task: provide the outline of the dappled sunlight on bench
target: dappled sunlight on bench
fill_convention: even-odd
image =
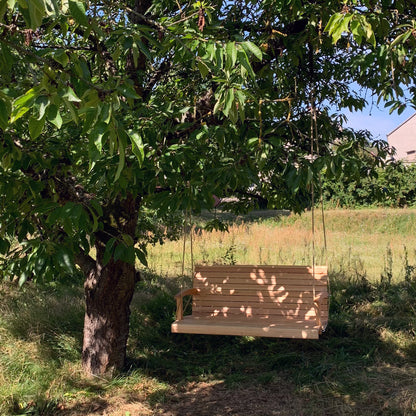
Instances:
[[[172,325],[172,332],[229,335],[243,335],[300,338],[317,338],[325,327],[328,317],[327,288],[327,267],[316,266],[314,275],[312,268],[304,266],[248,266],[200,266],[196,268],[193,284],[194,288],[177,295],[177,319]],[[182,297],[186,295],[192,295],[192,315],[183,317]]]

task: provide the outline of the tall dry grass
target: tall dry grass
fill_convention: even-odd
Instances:
[[[399,210],[367,209],[365,210],[333,210],[325,212],[327,251],[325,248],[322,218],[320,212],[315,212],[315,233],[312,235],[311,212],[298,216],[280,217],[252,222],[242,222],[230,225],[227,232],[216,231],[210,232],[197,228],[192,229],[192,251],[190,234],[186,235],[185,259],[185,274],[191,274],[192,266],[192,254],[194,264],[311,264],[315,256],[315,264],[327,264],[332,272],[365,277],[370,280],[378,279],[383,275],[397,281],[405,279],[406,265],[411,266],[416,264],[416,210]],[[182,273],[183,250],[183,239],[166,243],[149,248],[149,268],[162,275],[178,275]]]

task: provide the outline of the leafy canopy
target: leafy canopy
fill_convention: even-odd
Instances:
[[[77,0],[0,0],[0,199],[0,253],[4,254],[3,274],[20,276],[22,282],[30,276],[48,278],[65,273],[75,273],[74,264],[94,246],[105,246],[104,264],[112,259],[133,263],[136,257],[145,264],[146,229],[130,233],[123,228],[127,219],[126,202],[134,198],[137,210],[154,209],[161,218],[181,210],[209,208],[214,204],[213,196],[238,195],[243,204],[265,198],[271,206],[300,210],[309,204],[310,186],[324,173],[328,178],[368,174],[385,153],[384,143],[374,143],[375,157],[362,158],[369,135],[343,128],[343,108],[362,109],[366,101],[348,86],[354,81],[387,100],[392,109],[402,109],[403,84],[413,93],[414,43],[413,2],[359,2],[280,0],[224,2],[218,0],[202,2]]]

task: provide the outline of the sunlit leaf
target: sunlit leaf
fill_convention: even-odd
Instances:
[[[83,1],[69,0],[69,7],[70,11],[76,22],[84,26],[88,26],[88,18],[86,14],[86,10]]]
[[[45,122],[45,118],[39,119],[35,117],[31,117],[29,120],[29,133],[32,139],[36,139],[42,132]]]

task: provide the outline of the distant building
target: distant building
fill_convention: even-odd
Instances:
[[[404,164],[416,163],[416,113],[413,115],[391,132],[387,136],[389,146],[395,149],[396,152],[394,156],[394,160],[401,160]]]

